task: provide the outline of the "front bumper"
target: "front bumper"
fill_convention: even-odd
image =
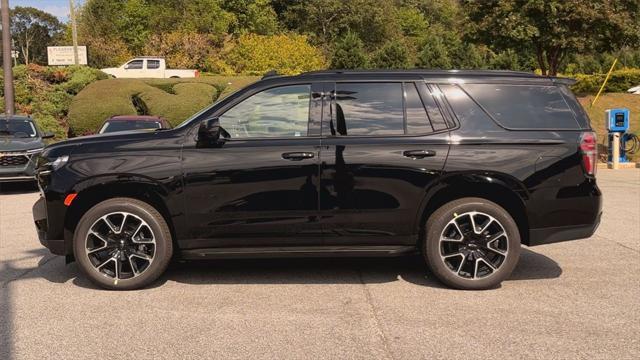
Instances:
[[[35,181],[35,166],[34,159],[36,154],[32,154],[13,152],[8,153],[3,153],[0,158],[0,182],[8,182],[31,181]]]
[[[46,206],[45,198],[40,197],[33,206],[32,211],[34,221],[38,235],[39,240],[41,244],[51,251],[51,253],[58,255],[67,255],[67,253],[64,239],[54,239],[50,238]]]

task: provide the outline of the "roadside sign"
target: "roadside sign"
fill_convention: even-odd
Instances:
[[[19,51],[14,50],[13,49],[11,53],[13,59],[14,58],[18,58],[19,56]]]
[[[74,51],[73,46],[48,46],[47,49],[48,61],[48,65],[74,65]],[[87,65],[87,51],[86,46],[78,46],[78,56],[79,64],[83,65]]]

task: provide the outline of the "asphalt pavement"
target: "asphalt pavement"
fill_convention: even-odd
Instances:
[[[31,207],[39,195],[32,186],[0,186],[0,359],[75,359],[94,358],[117,359],[421,359],[540,358],[639,359],[640,351],[640,169],[599,171],[597,179],[604,194],[604,219],[596,234],[588,239],[523,249],[519,266],[500,288],[484,291],[462,291],[445,288],[430,275],[419,257],[384,259],[344,259],[226,260],[172,264],[160,281],[141,291],[116,292],[97,289],[78,273],[77,266],[51,254],[38,243],[31,216]]]

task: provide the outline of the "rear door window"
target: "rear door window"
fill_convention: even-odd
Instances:
[[[404,120],[402,83],[337,83],[335,93],[335,110],[330,126],[331,135],[354,136],[383,135],[404,135]]]
[[[478,84],[466,84],[461,87],[473,98],[503,127],[511,129],[580,129],[573,112],[556,86],[528,85]]]
[[[158,60],[147,60],[147,69],[156,69],[160,68],[160,61]]]
[[[434,99],[423,82],[381,82],[379,83],[336,83],[332,104],[333,108],[330,121],[325,122],[325,133],[329,133],[333,136],[383,136],[420,135],[446,128],[443,117]],[[437,128],[433,126],[434,122],[438,124]]]

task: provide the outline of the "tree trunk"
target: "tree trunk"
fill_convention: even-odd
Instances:
[[[556,76],[559,68],[560,62],[561,49],[559,47],[555,47],[550,49],[547,51],[547,60],[549,67],[549,71],[548,75],[551,76]]]
[[[538,64],[540,67],[543,76],[548,74],[547,69],[546,63],[545,61],[544,50],[540,44],[536,44],[536,56]]]

